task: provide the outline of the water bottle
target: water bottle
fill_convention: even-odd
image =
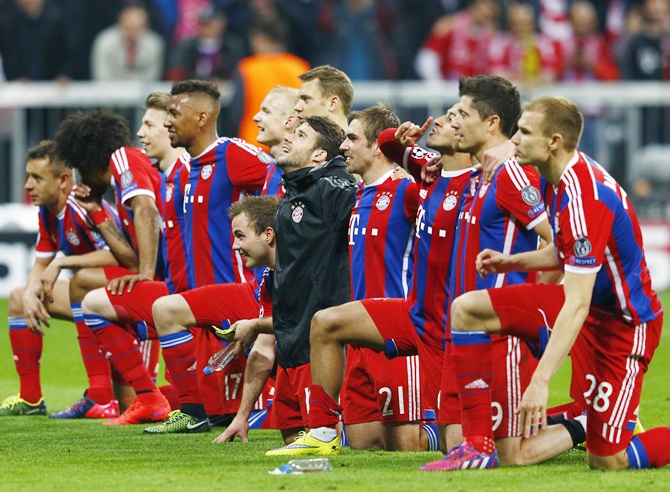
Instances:
[[[222,370],[234,357],[234,349],[236,345],[236,341],[233,341],[210,357],[208,364],[202,371],[207,375],[211,375],[213,372]]]
[[[328,458],[314,458],[312,459],[291,460],[286,464],[279,466],[279,471],[283,474],[300,474],[309,472],[332,471],[332,465]]]

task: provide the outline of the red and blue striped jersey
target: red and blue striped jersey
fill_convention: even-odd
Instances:
[[[281,184],[284,172],[277,166],[273,158],[267,166],[266,178],[260,195],[264,196],[273,195],[281,198],[284,194],[284,189]]]
[[[50,258],[55,256],[59,250],[66,256],[83,254],[102,249],[109,249],[104,239],[97,230],[93,221],[75,199],[76,185],[68,194],[65,207],[56,215],[45,207],[39,207],[39,229],[36,247],[36,258]],[[118,216],[111,206],[104,199],[102,203],[108,216],[114,218],[119,226]]]
[[[638,221],[627,195],[618,183],[598,164],[583,153],[577,152],[567,165],[556,188],[542,178],[541,189],[548,208],[559,263],[566,272],[577,273],[597,273],[591,303],[595,309],[616,314],[629,323],[636,325],[655,319],[662,310],[662,305],[652,287],[643,249],[643,241]]]
[[[360,183],[356,196],[356,203],[351,214],[348,231],[351,272],[352,295],[354,300],[385,297],[406,298],[409,292],[413,270],[413,227],[418,203],[418,189],[416,183],[409,179],[392,180],[391,176],[394,171],[390,170],[373,183],[368,185]]]
[[[533,167],[520,167],[513,157],[507,161],[499,168],[490,184],[484,182],[480,171],[474,172],[465,190],[456,231],[455,249],[453,255],[451,296],[454,298],[468,291],[525,283],[529,277],[528,272],[510,272],[498,274],[490,274],[483,280],[476,272],[476,258],[479,252],[487,248],[507,254],[536,250],[539,244],[539,236],[534,232],[533,228],[546,218],[545,206],[539,191],[539,175]],[[530,275],[533,281],[537,276]]]
[[[163,179],[142,150],[130,147],[121,147],[114,152],[110,159],[110,165],[115,191],[117,212],[121,221],[121,227],[128,241],[138,253],[138,247],[132,210],[129,202],[136,196],[147,195],[154,201],[161,217],[163,213],[163,204],[161,196],[161,189],[163,185]],[[156,272],[160,277],[164,273],[163,254],[160,250],[158,256],[159,263],[156,267]]]
[[[189,156],[186,152],[176,160],[164,174],[164,185],[162,189],[162,196],[164,204],[163,223],[163,247],[164,261],[167,266],[165,281],[170,293],[181,292],[188,289],[188,285],[186,273],[186,255],[187,255],[184,231],[184,207],[183,203],[184,187],[187,181],[190,168]]]
[[[257,296],[260,305],[259,318],[268,317],[272,317],[272,293],[274,281],[274,270],[268,267],[265,267]]]
[[[413,288],[410,297],[410,315],[418,333],[425,343],[443,350],[448,336],[449,298],[449,286],[452,252],[454,245],[454,236],[461,198],[465,187],[472,173],[472,168],[455,171],[442,171],[439,179],[429,187],[420,189],[420,203],[416,219],[415,250]]]
[[[187,251],[187,276],[190,289],[207,285],[222,283],[244,282],[252,280],[252,276],[238,252],[232,250],[233,238],[228,211],[229,207],[243,195],[261,191],[264,182],[270,157],[259,149],[242,140],[223,137],[218,139],[198,156],[192,157],[190,170],[184,193],[185,234]]]

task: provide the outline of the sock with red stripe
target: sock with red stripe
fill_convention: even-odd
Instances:
[[[179,396],[180,405],[183,412],[198,418],[203,418],[206,414],[198,386],[196,356],[196,343],[190,331],[181,331],[170,335],[159,336],[163,357],[168,371]]]
[[[9,336],[16,368],[18,374],[20,379],[20,397],[29,403],[37,403],[42,397],[40,374],[40,365],[43,346],[43,337],[29,330],[27,326],[24,318],[12,317],[8,317],[9,331]]]
[[[144,393],[160,393],[149,374],[143,360],[136,338],[123,328],[98,315],[90,314],[84,315],[87,324],[93,331],[105,355],[123,377],[133,388],[138,397]]]
[[[96,337],[86,324],[80,303],[71,303],[71,308],[78,335],[78,340],[81,353],[88,380],[88,389],[85,396],[99,404],[106,404],[113,399],[113,392],[111,380],[111,368],[109,362],[100,350],[100,345]]]
[[[632,437],[631,441],[626,451],[629,460],[630,468],[634,469],[657,468],[661,468],[670,463],[670,446],[667,445],[670,441],[670,426],[653,428]]]
[[[462,412],[461,417],[464,436],[478,451],[490,454],[494,451],[491,410],[491,386],[493,369],[491,336],[483,332],[468,332],[452,331],[452,348],[453,366],[457,371],[456,375]]]
[[[343,411],[342,407],[327,394],[321,385],[312,384],[310,388],[310,394],[309,399],[310,403],[309,422],[309,428],[314,429],[321,427],[335,428],[339,421]]]

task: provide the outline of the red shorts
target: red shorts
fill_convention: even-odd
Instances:
[[[419,355],[422,410],[436,411],[438,407],[438,396],[444,353],[441,349],[427,344],[421,339],[415,328],[409,315],[409,305],[405,299],[365,299],[360,301],[370,316],[387,346],[386,355],[389,359],[399,356]]]
[[[256,318],[259,314],[259,304],[254,294],[254,283],[237,283],[233,284],[218,284],[206,286],[180,293],[188,304],[196,321],[196,327],[208,328],[212,325],[232,324],[239,320]],[[198,380],[202,398],[208,415],[223,415],[236,413],[241,402],[246,362],[246,356],[241,356],[234,360],[223,370],[208,376],[199,369]],[[196,359],[198,368],[205,367],[211,355],[222,348],[222,342],[209,330],[197,330],[191,330],[196,339]]]
[[[113,306],[120,322],[124,323],[133,330],[140,340],[145,340],[150,339],[155,341],[158,337],[153,322],[152,307],[154,302],[159,298],[170,294],[165,282],[159,281],[145,281],[143,282],[138,282],[130,293],[124,292],[120,294],[112,295],[107,289],[106,291],[108,298]]]
[[[271,427],[275,429],[291,429],[308,427],[309,404],[310,388],[312,383],[311,372],[311,365],[308,363],[294,368],[284,368],[278,365],[275,383],[275,392],[272,406]]]
[[[341,397],[345,425],[379,421],[383,424],[399,422],[413,422],[422,420],[421,408],[419,358],[417,355],[388,360],[384,354],[367,348],[349,345],[347,351],[346,372]]]
[[[575,397],[578,390],[588,407],[586,441],[588,450],[597,455],[608,456],[616,454],[627,447],[631,439],[638,410],[643,379],[654,352],[659,342],[663,319],[662,314],[654,320],[637,326],[632,326],[612,314],[600,312],[592,308],[571,352],[573,370],[571,395]],[[547,336],[563,304],[563,288],[559,285],[538,284],[534,285],[522,285],[490,290],[491,299],[504,331],[523,337],[538,347],[542,347]]]
[[[133,272],[123,267],[119,266],[106,266],[102,267],[106,278],[108,282],[116,278],[128,275],[133,275]]]

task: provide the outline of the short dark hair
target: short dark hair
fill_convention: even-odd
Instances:
[[[268,228],[273,228],[276,215],[278,209],[279,201],[276,196],[246,196],[241,199],[233,203],[229,209],[228,214],[231,219],[244,213],[248,219],[250,226],[252,226],[257,235],[259,235]]]
[[[57,147],[56,143],[52,140],[42,140],[39,144],[27,150],[27,160],[31,160],[48,158],[50,161],[59,160],[57,156]]]
[[[185,80],[174,82],[171,89],[171,95],[188,94],[193,93],[206,95],[219,102],[221,96],[220,92],[216,84],[210,81],[191,79],[189,80]]]
[[[401,122],[390,106],[380,102],[363,110],[354,112],[350,114],[350,122],[357,119],[363,124],[363,131],[370,148],[375,142],[376,144],[379,134],[383,131],[388,128],[398,127]]]
[[[71,115],[61,122],[54,138],[57,145],[58,157],[63,160],[68,167],[75,168],[81,171],[99,171],[108,169],[111,156],[118,148],[132,146],[132,140],[127,121],[122,116],[110,109],[100,109],[87,114],[78,112]]]
[[[482,119],[495,115],[499,116],[501,132],[509,139],[516,131],[516,125],[522,111],[519,91],[511,82],[501,76],[480,75],[473,77],[462,77],[459,81],[459,96],[468,96],[472,98],[474,108],[478,111]]]
[[[344,72],[329,65],[323,65],[312,68],[298,77],[303,82],[314,80],[318,80],[322,95],[327,97],[334,95],[338,97],[342,103],[344,113],[348,114],[353,103],[354,88],[350,79]]]
[[[345,133],[337,124],[326,118],[315,116],[308,116],[305,121],[317,134],[316,146],[313,150],[322,149],[326,151],[328,160],[332,159],[341,153],[339,148],[346,137]]]

